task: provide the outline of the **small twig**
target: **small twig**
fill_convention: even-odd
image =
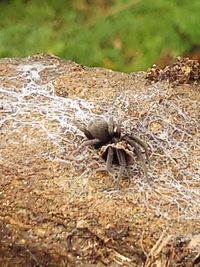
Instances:
[[[33,253],[26,247],[26,250],[24,251],[28,252],[28,253],[31,257],[36,263],[39,267],[42,267],[44,265],[41,265]]]
[[[169,235],[165,238],[164,238],[168,229],[167,227],[167,229],[163,231],[160,237],[152,248],[148,255],[147,254],[147,259],[145,264],[144,267],[148,267],[152,266],[153,262],[154,264],[155,262],[158,258],[158,256],[162,250],[168,243],[169,241],[172,237],[172,235]]]

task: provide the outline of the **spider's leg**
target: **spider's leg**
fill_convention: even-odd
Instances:
[[[138,147],[137,142],[133,141],[133,139],[131,139],[127,136],[126,135],[126,139],[131,146],[133,146],[133,147],[135,151],[136,156],[137,156],[141,163],[143,171],[147,179],[148,179],[148,177],[146,165],[145,161],[139,146]],[[130,156],[132,156],[131,153]]]
[[[148,180],[148,175],[146,166],[144,158],[140,149],[137,145],[136,143],[132,142],[133,147],[134,145],[135,153],[141,163],[142,168],[147,180]]]
[[[86,128],[84,124],[79,121],[74,119],[73,122],[76,127],[80,130],[84,132],[84,131]]]
[[[113,147],[109,147],[108,145],[108,149],[106,146],[104,146],[100,148],[103,149],[103,153],[101,155],[103,159],[103,154],[107,152],[106,158],[104,158],[106,162],[106,166],[100,167],[96,169],[96,172],[101,171],[105,171],[112,175],[111,171],[111,167],[113,162],[114,149]]]
[[[126,161],[126,168],[125,169],[127,177],[130,177],[131,175],[131,166],[133,163],[134,158],[135,160],[133,153],[133,152],[129,154],[127,152],[127,157],[128,157]]]
[[[98,144],[100,142],[99,139],[90,139],[92,140],[87,140],[80,144],[80,146],[76,149],[74,150],[72,154],[75,155],[78,153],[80,153],[80,148],[84,148],[82,147]]]
[[[121,124],[119,121],[116,127],[115,131],[119,139],[121,136]]]
[[[81,131],[83,132],[88,139],[92,139],[92,135],[90,133],[87,129],[85,125],[76,120],[73,120],[74,125]]]
[[[148,163],[150,162],[149,158],[149,154],[147,145],[140,139],[138,137],[131,135],[127,135],[129,136],[125,135],[125,138],[129,141],[130,139],[134,141],[135,144],[135,142],[142,146],[143,147],[145,152],[145,153]]]
[[[121,127],[120,123],[116,124],[115,125],[113,117],[110,117],[108,123],[108,131],[111,136],[114,136],[119,138],[121,135]]]
[[[113,117],[110,117],[108,121],[108,131],[111,136],[114,134],[114,122]]]
[[[100,140],[96,138],[96,139],[87,140],[83,142],[80,146],[81,147],[93,145],[95,145],[101,142],[100,141]]]
[[[126,163],[125,158],[123,152],[118,149],[114,150],[116,151],[116,154],[119,162],[120,168],[117,181],[117,189],[119,186],[119,182],[121,177],[122,177],[124,170],[125,172]]]
[[[106,162],[106,168],[109,173],[110,170],[113,162],[113,158],[114,150],[112,147],[108,147],[107,157]]]

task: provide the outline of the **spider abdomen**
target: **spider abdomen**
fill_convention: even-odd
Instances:
[[[109,134],[108,129],[108,125],[106,121],[102,120],[97,120],[90,122],[88,126],[88,130],[90,134],[90,136],[85,135],[90,139],[98,138],[102,145],[110,141],[112,137]]]

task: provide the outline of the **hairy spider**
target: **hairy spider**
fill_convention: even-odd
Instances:
[[[80,123],[76,122],[77,127],[82,131],[83,131],[88,140],[84,141],[81,146],[94,145],[95,149],[100,149],[100,154],[106,162],[106,168],[109,172],[113,164],[119,165],[120,167],[118,178],[122,176],[124,172],[133,162],[136,154],[141,163],[142,168],[145,175],[147,178],[147,170],[145,160],[142,153],[141,147],[143,148],[147,160],[149,163],[149,157],[147,145],[141,140],[137,137],[133,135],[129,134],[121,135],[121,127],[118,123],[117,125],[111,117],[107,122],[104,118],[100,118],[92,121],[86,126],[81,125]]]

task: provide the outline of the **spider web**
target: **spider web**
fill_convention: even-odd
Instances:
[[[199,110],[199,105],[196,99],[188,99],[188,106],[179,98],[169,94],[161,85],[152,85],[144,92],[139,93],[129,90],[116,94],[108,103],[104,103],[105,110],[100,116],[107,119],[111,114],[122,123],[123,133],[132,133],[139,137],[149,145],[151,152],[150,160],[151,164],[148,168],[150,183],[146,182],[141,171],[140,164],[136,161],[132,168],[129,186],[121,191],[123,195],[146,207],[157,215],[170,219],[176,214],[178,218],[191,219],[200,219],[200,159],[199,122],[192,110]],[[68,186],[76,196],[87,193],[89,181],[95,170],[105,165],[104,161],[99,158],[97,151],[89,147],[78,150],[84,136],[77,128],[74,123],[74,118],[85,123],[99,116],[93,112],[98,103],[93,103],[80,98],[71,98],[61,97],[55,94],[53,83],[41,84],[40,73],[46,68],[53,68],[57,66],[45,66],[39,63],[20,65],[16,68],[24,82],[20,89],[0,87],[1,103],[1,115],[0,119],[1,135],[10,138],[8,142],[21,146],[30,144],[38,148],[35,157],[62,164],[63,168],[68,168],[70,172],[67,178],[57,180],[57,184],[64,187]],[[5,158],[2,152],[0,162],[9,165],[14,164],[11,159]],[[108,197],[119,194],[120,190],[112,192],[106,189],[102,192]],[[46,143],[46,149],[40,149],[40,143]],[[113,167],[116,175],[119,168]]]

